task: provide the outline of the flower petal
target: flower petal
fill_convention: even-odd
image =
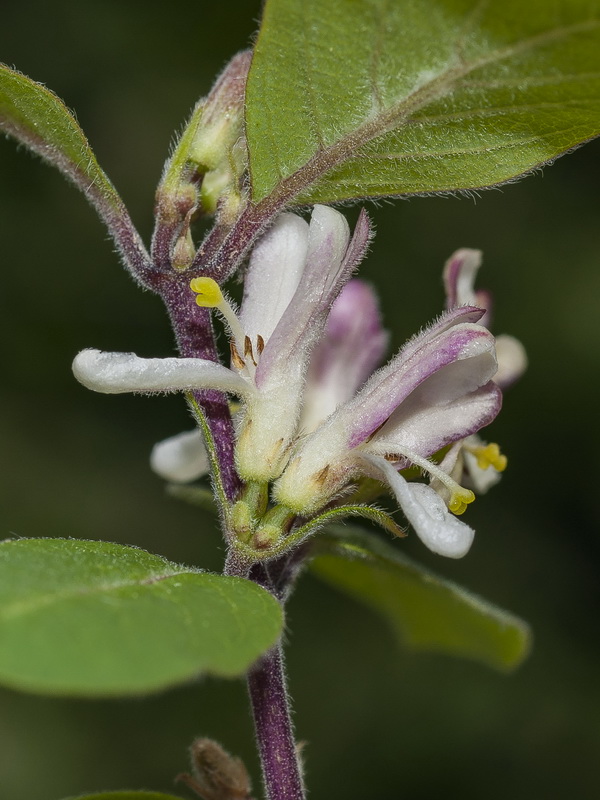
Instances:
[[[433,328],[425,331],[411,341],[385,366],[375,373],[355,397],[339,409],[331,419],[331,427],[336,429],[335,436],[343,436],[345,448],[353,448],[368,439],[419,386],[444,367],[455,362],[465,360],[462,382],[452,386],[456,396],[476,388],[489,380],[496,370],[494,354],[494,339],[486,329],[470,322],[461,323],[461,319],[468,318],[473,311],[477,315],[481,314],[480,310],[466,307],[445,315]]]
[[[236,450],[238,470],[245,480],[270,480],[279,475],[291,441],[297,430],[308,364],[312,350],[323,334],[330,308],[368,244],[370,230],[366,214],[361,214],[352,241],[348,244],[349,232],[346,220],[339,212],[324,206],[315,206],[309,229],[309,245],[305,268],[294,296],[269,340],[258,362],[255,377],[258,394],[248,403]]]
[[[186,483],[198,479],[209,472],[209,460],[207,451],[200,432],[197,430],[187,431],[168,438],[158,443],[153,447],[150,458],[151,469],[162,478],[173,483]]]
[[[520,378],[527,368],[528,361],[525,349],[519,340],[509,335],[501,335],[496,337],[496,349],[498,364],[498,369],[494,377],[494,381],[503,389],[511,385]]]
[[[301,420],[302,432],[311,432],[340,405],[351,398],[380,362],[387,345],[389,336],[382,326],[376,294],[369,285],[358,279],[352,279],[344,288],[334,303],[328,318],[324,336],[312,355],[305,392]]]
[[[411,451],[423,457],[427,457],[449,444],[477,432],[492,421],[500,411],[502,399],[501,391],[494,382],[489,382],[481,388],[462,396],[453,397],[443,404],[428,403],[421,390],[426,388],[427,381],[404,402],[383,427],[367,444],[363,445],[364,450],[382,455]],[[454,365],[450,365],[428,380],[442,379],[445,373],[450,373]],[[447,382],[451,381],[450,374]]]
[[[443,278],[446,294],[446,308],[451,309],[459,306],[468,305],[477,306],[486,310],[486,314],[481,320],[480,324],[490,328],[491,316],[491,297],[487,291],[475,291],[475,279],[482,262],[482,251],[473,249],[463,248],[458,250],[449,258],[444,267]]]
[[[309,228],[308,223],[296,214],[285,213],[280,215],[274,224],[259,241],[252,252],[244,282],[244,297],[239,314],[242,327],[253,343],[260,334],[264,342],[268,341],[295,293],[304,268],[308,250]]]
[[[384,458],[367,456],[366,460],[382,475],[394,493],[403,512],[419,537],[428,548],[437,554],[452,558],[462,558],[468,551],[473,541],[475,531],[450,513],[441,497],[430,486],[420,483],[407,482]]]
[[[292,299],[263,352],[256,373],[257,386],[262,387],[290,378],[290,371],[303,379],[311,350],[322,335],[329,311],[335,299],[350,276],[355,264],[348,265],[346,258],[350,237],[348,223],[343,215],[331,208],[324,206],[315,206],[311,219],[305,269]],[[361,233],[362,227],[357,226],[355,237]],[[368,230],[365,236],[368,242]]]
[[[447,305],[449,309],[464,305],[476,305],[474,287],[476,275],[482,263],[482,251],[473,249],[463,248],[454,252],[446,262],[443,271],[443,280],[446,293]]]
[[[340,407],[311,434],[306,436],[277,485],[276,494],[280,502],[295,509],[302,505],[321,506],[327,501],[327,495],[338,491],[356,470],[356,460],[362,455],[354,449],[369,440],[415,390],[439,371],[451,364],[464,361],[464,367],[456,367],[458,377],[442,390],[448,377],[441,381],[438,390],[433,382],[427,402],[448,402],[476,389],[483,383],[487,383],[497,367],[494,355],[494,339],[487,329],[462,319],[478,319],[482,310],[464,307],[445,314],[430,328],[408,342],[396,357],[371,377],[355,397]]]
[[[141,358],[132,353],[105,352],[93,349],[82,350],[75,358],[72,367],[75,378],[87,388],[104,393],[116,393],[139,392],[146,393],[182,391],[203,388],[212,388],[243,396],[252,393],[254,389],[251,384],[224,366],[207,360],[196,358]]]

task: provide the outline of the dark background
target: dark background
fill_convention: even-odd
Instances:
[[[600,298],[598,213],[599,143],[586,146],[525,181],[474,198],[419,198],[371,207],[379,232],[362,275],[381,289],[383,310],[396,346],[442,310],[441,266],[458,246],[481,247],[486,255],[480,282],[496,296],[495,332],[512,332],[526,343],[531,363],[526,377],[508,395],[492,436],[509,456],[510,466],[500,486],[476,503],[467,516],[479,532],[472,552],[461,562],[445,561],[426,552],[414,536],[398,546],[447,575],[531,621],[536,636],[534,654],[516,674],[508,677],[450,658],[400,652],[380,619],[306,575],[289,608],[288,663],[299,738],[306,741],[307,780],[313,800],[434,800],[438,798],[597,798],[600,734],[598,546]],[[1,376],[0,423],[0,536],[69,536],[136,544],[174,559],[218,569],[223,555],[211,517],[167,498],[146,462],[152,443],[189,426],[182,398],[106,397],[87,392],[71,378],[70,360],[83,347],[134,351],[147,356],[173,354],[172,338],[159,299],[139,291],[121,270],[104,231],[80,195],[56,173],[3,139],[0,143]],[[246,45],[257,23],[259,2],[65,2],[4,2],[0,35],[0,59],[52,87],[73,109],[146,239],[150,230],[154,188],[173,135],[231,54]],[[52,800],[100,789],[139,788],[173,791],[173,777],[187,765],[186,749],[195,735],[212,735],[246,760],[257,774],[244,683],[209,680],[151,698],[104,702],[60,700],[0,692],[0,796],[5,800]]]

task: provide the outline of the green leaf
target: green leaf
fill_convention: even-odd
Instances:
[[[118,791],[116,792],[104,792],[96,794],[67,798],[64,800],[182,800],[182,798],[171,795],[167,795],[160,793],[141,791]]]
[[[600,132],[600,0],[502,0],[325,0],[267,0],[247,89],[247,130],[253,198],[256,203],[273,194],[299,203],[330,202],[353,198],[474,189],[502,183],[545,163]]]
[[[134,694],[158,690],[207,673],[228,677],[240,675],[277,640],[282,628],[282,614],[278,602],[268,593],[248,580],[204,573],[169,561],[135,548],[110,543],[59,539],[32,539],[0,542],[0,683],[29,691],[87,696]]]
[[[388,621],[399,640],[412,649],[436,651],[472,659],[503,671],[515,669],[529,653],[530,631],[526,623],[451,582],[432,573],[398,552],[396,548],[372,534],[345,526],[317,539],[317,556],[311,563],[312,571],[322,579],[381,613]]]
[[[56,167],[82,190],[107,225],[113,238],[130,265],[140,264],[144,267],[148,267],[148,257],[118,193],[100,166],[84,134],[73,115],[58,96],[45,87],[20,73],[0,63],[0,130],[12,136],[31,150]]]

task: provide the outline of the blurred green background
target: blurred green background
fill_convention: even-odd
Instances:
[[[442,309],[441,266],[457,246],[482,247],[486,258],[479,285],[491,288],[496,297],[495,332],[512,332],[525,342],[531,362],[527,375],[506,397],[504,410],[491,432],[511,460],[502,484],[468,511],[478,533],[472,552],[461,562],[445,561],[426,552],[414,535],[398,546],[439,571],[530,620],[535,632],[535,652],[516,674],[506,677],[467,662],[399,651],[380,619],[305,575],[289,607],[288,660],[298,737],[305,741],[306,777],[313,800],[476,798],[594,798],[599,796],[600,686],[598,495],[600,322],[599,143],[592,143],[522,182],[472,198],[420,198],[370,206],[379,232],[361,275],[377,284],[395,348]],[[56,173],[4,139],[0,143],[1,362],[0,535],[81,537],[136,544],[174,559],[219,569],[223,552],[211,517],[167,498],[146,462],[153,442],[189,426],[182,398],[106,397],[87,392],[71,378],[70,360],[83,347],[134,351],[147,356],[173,354],[172,338],[159,299],[139,291],[121,270],[104,231],[79,194]],[[52,87],[73,109],[146,239],[150,231],[154,188],[173,135],[231,54],[249,43],[260,11],[258,1],[143,3],[6,1],[2,8],[0,59]],[[139,788],[172,791],[174,776],[187,767],[186,749],[195,735],[212,735],[257,770],[244,684],[211,680],[145,699],[102,702],[62,700],[0,692],[0,797],[4,800],[53,800],[98,789]]]

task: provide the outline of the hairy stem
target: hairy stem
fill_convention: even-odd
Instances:
[[[248,686],[260,756],[267,800],[304,800],[305,796],[300,766],[294,737],[287,692],[282,650],[282,645],[278,644],[258,662],[248,675]]]
[[[184,276],[169,274],[158,281],[155,289],[161,296],[169,314],[181,356],[207,359],[215,362],[219,362],[209,309],[197,307],[188,285],[189,279]],[[229,500],[235,499],[240,487],[240,481],[235,468],[234,457],[234,433],[227,398],[223,393],[212,390],[192,391],[193,396],[203,410],[212,434],[220,467],[223,487]]]

